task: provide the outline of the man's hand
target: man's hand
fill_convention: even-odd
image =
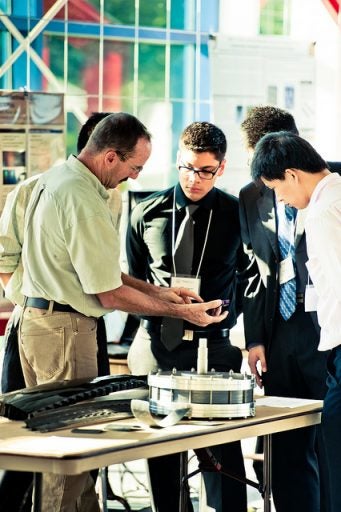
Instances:
[[[262,374],[267,371],[267,368],[265,354],[265,349],[263,345],[257,345],[249,350],[248,361],[249,366],[252,374],[254,374],[256,378],[257,385],[261,388],[263,387]]]
[[[208,302],[204,302],[187,305],[187,304],[183,306],[184,310],[183,318],[191,323],[195,324],[199,326],[204,327],[214,323],[219,323],[227,317],[228,313],[227,311],[221,313],[222,299],[217,299]],[[214,315],[212,315],[212,310],[214,311]]]
[[[159,289],[158,290],[157,296],[159,299],[178,304],[191,304],[193,300],[202,303],[203,299],[193,291],[189,289],[181,287],[172,287],[168,288],[164,287],[155,287]]]

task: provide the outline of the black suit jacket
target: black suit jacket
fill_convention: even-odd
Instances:
[[[277,227],[274,192],[264,186],[261,182],[257,183],[252,182],[241,189],[239,199],[241,232],[244,249],[248,255],[250,262],[248,272],[248,285],[245,292],[243,308],[244,314],[244,324],[246,343],[247,348],[251,343],[260,343],[269,347],[272,336],[274,322],[278,306],[279,278],[279,263],[280,259],[277,238]],[[308,279],[306,266],[307,256],[304,228],[304,211],[300,210],[297,215],[297,221],[295,238],[296,258],[297,291],[304,292]],[[319,330],[316,314],[312,312],[311,317],[318,332]]]

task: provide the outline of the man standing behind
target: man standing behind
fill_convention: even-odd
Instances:
[[[327,164],[307,141],[289,132],[278,132],[264,136],[256,147],[251,169],[253,178],[262,180],[269,189],[276,194],[277,201],[301,209],[307,208],[305,228],[307,242],[309,279],[305,283],[305,307],[307,311],[316,311],[321,330],[319,349],[323,353],[331,349],[328,364],[329,375],[327,380],[328,390],[325,398],[322,419],[322,430],[324,437],[329,467],[331,512],[339,512],[341,508],[340,475],[341,471],[341,444],[340,439],[341,423],[341,295],[341,178],[338,174],[329,172]]]
[[[229,339],[229,329],[235,325],[237,314],[237,270],[243,268],[244,258],[241,243],[237,199],[215,187],[217,179],[223,174],[226,162],[225,157],[227,144],[225,136],[219,128],[207,122],[194,122],[185,129],[181,135],[177,163],[179,174],[179,182],[176,186],[154,194],[136,205],[132,213],[127,235],[127,254],[130,273],[134,276],[160,286],[174,285],[185,275],[190,286],[206,300],[216,297],[230,300],[229,316],[217,325],[199,329],[189,322],[172,326],[167,318],[160,319],[144,315],[133,343],[149,352],[150,346],[158,367],[167,372],[175,367],[179,370],[189,370],[196,366],[199,337],[208,340],[208,369],[240,372],[242,357],[239,348],[232,346]],[[157,512],[173,512],[179,509],[179,455],[169,456],[148,460],[154,500]],[[216,473],[204,473],[207,501],[212,510],[219,512],[230,510],[234,512],[246,512],[246,496],[245,485]],[[225,469],[241,476],[245,475],[240,443],[231,443],[212,450]],[[182,243],[185,222],[191,223],[193,228],[192,239],[186,242],[185,258]],[[132,367],[139,369],[139,361],[134,361],[132,354],[129,359]],[[135,351],[142,358],[142,350]]]
[[[116,113],[108,116],[97,124],[85,147],[77,157],[71,155],[66,162],[47,171],[39,180],[32,194],[26,214],[22,258],[24,270],[22,292],[25,298],[20,325],[20,355],[26,386],[57,380],[92,377],[97,375],[96,344],[97,318],[114,309],[162,316],[170,311],[172,317],[183,318],[202,326],[221,321],[227,316],[225,312],[213,318],[206,311],[217,307],[220,314],[221,300],[195,304],[184,303],[189,295],[201,301],[199,296],[182,288],[162,289],[135,279],[122,273],[119,264],[119,237],[107,203],[108,195],[107,190],[130,178],[136,180],[151,152],[150,135],[144,125],[134,116],[124,113]],[[43,512],[76,511],[98,512],[99,508],[92,480],[88,473],[74,476],[43,474]],[[83,508],[79,508],[79,499],[86,496],[89,500],[82,499]]]
[[[261,388],[263,384],[267,395],[323,399],[326,391],[326,354],[317,350],[320,333],[315,312],[304,312],[304,298],[305,286],[308,280],[306,265],[307,255],[304,228],[304,214],[293,209],[286,212],[283,204],[276,201],[274,193],[259,180],[248,184],[240,191],[240,217],[243,243],[251,263],[251,279],[246,291],[243,310],[246,345],[249,352],[249,365]],[[319,428],[308,428],[272,435],[272,482],[273,496],[276,512],[310,512],[327,511],[328,490],[326,490],[324,453]],[[297,135],[296,123],[290,113],[272,106],[260,106],[252,108],[241,126],[251,158],[253,170],[256,165],[251,157],[259,139],[266,133],[285,129]],[[284,295],[288,285],[291,293],[292,302]],[[318,434],[318,455],[316,451],[316,434]],[[322,495],[320,501],[320,484],[322,484]],[[282,240],[287,235],[286,245]],[[290,213],[292,220],[285,215]]]

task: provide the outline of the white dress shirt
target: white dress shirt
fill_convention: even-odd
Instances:
[[[307,267],[318,297],[317,308],[318,321],[321,327],[319,350],[326,350],[331,349],[341,344],[341,176],[335,173],[328,175],[319,182],[312,195],[308,209],[305,223],[308,257]]]

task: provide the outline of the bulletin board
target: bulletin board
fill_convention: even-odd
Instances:
[[[64,161],[66,157],[65,119],[64,100],[64,94],[54,93],[0,90],[0,211],[2,211],[7,194],[21,181],[31,176],[39,174],[45,171],[55,164]]]

